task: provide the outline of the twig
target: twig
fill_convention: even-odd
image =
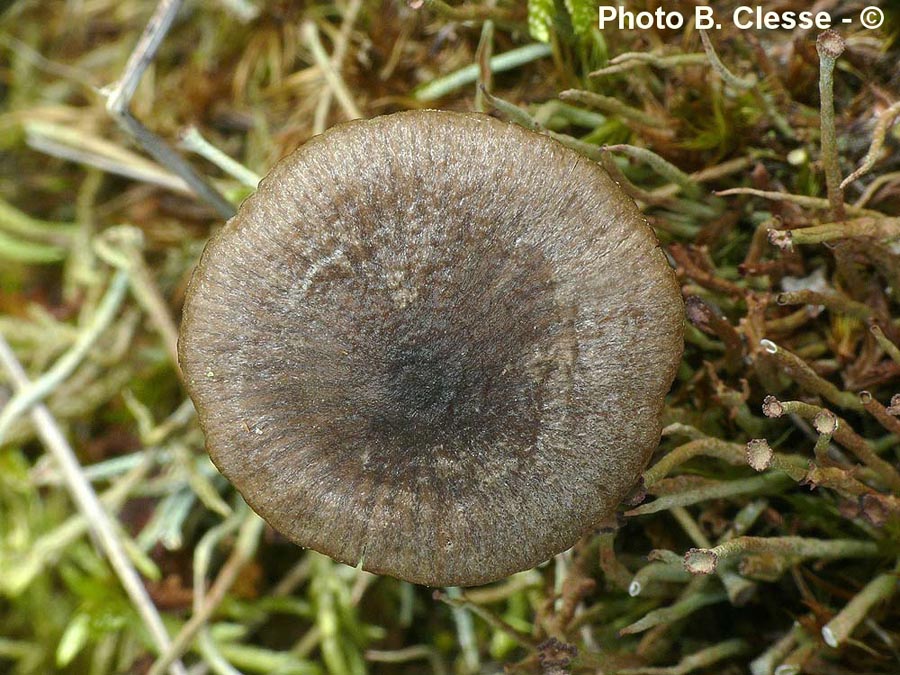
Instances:
[[[620,669],[616,671],[617,675],[682,675],[711,666],[721,661],[741,655],[748,650],[748,645],[743,639],[730,639],[700,650],[681,659],[678,664],[668,667],[644,667]]]
[[[171,26],[183,0],[160,0],[153,15],[147,24],[141,37],[128,59],[123,75],[107,94],[107,104],[118,111],[127,109],[145,71],[152,61],[161,43]]]
[[[885,352],[896,364],[900,365],[900,348],[887,338],[880,326],[874,323],[870,323],[870,332],[872,333],[879,345]]]
[[[654,129],[665,129],[667,124],[664,120],[637,108],[630,106],[616,98],[589,91],[574,89],[563,90],[558,95],[560,99],[567,102],[573,102],[589,106],[606,114],[616,115],[620,117]]]
[[[659,206],[672,205],[675,201],[672,196],[666,195],[662,195],[657,192],[650,192],[632,183],[619,167],[613,155],[606,147],[602,147],[601,163],[616,183],[618,183],[634,200],[649,205]],[[678,193],[678,186],[670,185],[674,188],[673,193]]]
[[[719,164],[700,169],[690,174],[690,177],[697,182],[707,182],[720,179],[733,174],[743,172],[754,164],[754,158],[747,156],[741,156],[723,162]]]
[[[869,391],[861,391],[859,394],[860,401],[864,408],[887,431],[894,434],[900,438],[900,420],[889,413],[885,406],[880,403]]]
[[[78,508],[85,517],[93,533],[143,621],[159,652],[164,653],[171,647],[170,639],[159,614],[134,567],[128,558],[111,518],[102,505],[89,482],[85,477],[73,450],[46,406],[39,404],[32,408],[31,415],[43,443],[59,464],[69,491]],[[0,335],[0,359],[17,389],[21,391],[28,388],[30,383],[23,368],[5,340]],[[168,668],[171,675],[186,675],[186,670],[179,660],[173,659]]]
[[[675,506],[686,506],[705,501],[747,494],[757,494],[780,491],[786,484],[789,478],[780,474],[767,474],[762,476],[718,482],[706,486],[677,493],[663,495],[650,502],[625,512],[625,516],[630,517],[650,514],[670,509]]]
[[[710,305],[697,295],[691,295],[686,298],[685,305],[686,315],[689,321],[706,333],[717,336],[723,343],[725,347],[725,370],[734,374],[743,363],[744,358],[744,344],[740,336],[730,322]]]
[[[624,628],[619,631],[619,635],[627,635],[642,632],[661,624],[669,624],[690,615],[695,611],[703,607],[721,602],[727,599],[727,595],[720,590],[691,593],[670,606],[651,611],[639,620]]]
[[[142,256],[143,233],[135,227],[122,225],[106,229],[94,242],[94,247],[99,257],[109,264],[127,274],[133,292],[138,302],[147,313],[152,324],[161,335],[166,352],[177,375],[181,378],[182,374],[178,360],[177,349],[178,332],[166,302],[162,296]]]
[[[799,675],[803,670],[806,663],[815,652],[817,647],[816,643],[810,640],[804,642],[801,640],[800,644],[792,650],[774,670],[774,675]],[[803,636],[802,631],[799,635]]]
[[[134,138],[160,163],[170,169],[184,180],[194,193],[213,207],[223,218],[230,218],[235,212],[234,206],[206,181],[177,153],[169,147],[163,139],[149,130],[130,113],[129,106],[142,76],[153,59],[163,39],[170,28],[183,0],[161,0],[129,58],[122,76],[116,83],[102,92],[106,97],[106,109],[124,131]]]
[[[457,610],[467,617],[466,610],[471,612],[486,622],[489,626],[504,633],[521,646],[527,649],[533,650],[537,648],[537,643],[532,637],[514,628],[488,610],[473,602],[459,588],[448,588],[442,592],[437,590],[434,594],[434,598],[448,604],[452,609]],[[477,651],[477,646],[474,642],[474,632],[471,637],[464,637],[460,635],[461,648],[468,642],[472,641],[472,648]],[[475,630],[470,624],[469,629]],[[471,622],[471,616],[467,621]],[[459,630],[459,623],[456,624]]]
[[[16,418],[54,391],[58,385],[72,374],[111,323],[120,307],[128,286],[128,276],[120,271],[113,276],[106,293],[86,326],[80,332],[74,344],[53,366],[37,379],[20,389],[10,400],[0,414],[0,444]]]
[[[182,148],[200,155],[245,185],[255,189],[262,178],[260,176],[229,156],[224,152],[210,143],[201,133],[196,126],[190,125],[183,130],[180,136],[179,143]]]
[[[770,230],[770,241],[775,245],[789,250],[795,245],[819,244],[843,239],[868,238],[883,240],[900,239],[900,218],[883,216],[881,217],[863,217],[841,222],[829,223],[808,227],[789,230]],[[849,212],[854,207],[848,207]]]
[[[542,125],[535,120],[527,111],[514,104],[492,94],[483,87],[480,88],[485,100],[494,108],[511,121],[525,128],[533,130],[543,130]]]
[[[318,67],[348,119],[359,119],[364,116],[357,106],[345,82],[326,52],[319,38],[318,29],[313,21],[307,20],[301,25],[300,34],[310,51],[314,61]]]
[[[900,492],[900,473],[887,461],[878,456],[873,448],[863,437],[859,436],[843,418],[836,416],[836,425],[833,431],[833,439],[854,454],[860,461],[871,469],[884,483],[888,485],[896,492]],[[806,420],[814,420],[826,409],[799,401],[781,401],[773,396],[766,396],[762,408],[764,415],[771,418],[778,418],[782,416],[795,414]],[[857,397],[858,411],[863,409],[862,404]]]
[[[596,77],[618,73],[642,66],[650,66],[662,69],[693,65],[704,65],[708,63],[707,56],[703,53],[695,53],[675,54],[666,56],[652,53],[636,52],[626,52],[610,60],[608,66],[589,73],[589,77]]]
[[[499,584],[467,589],[465,598],[475,604],[488,604],[500,602],[524,590],[542,585],[542,578],[537,570],[529,570],[512,575]]]
[[[788,632],[750,663],[750,671],[752,675],[773,675],[776,664],[780,662],[787,656],[797,643],[798,635],[803,632],[800,624],[795,622],[792,627]]]
[[[206,594],[206,576],[209,570],[214,549],[223,538],[238,529],[246,518],[248,510],[244,502],[243,507],[231,511],[231,516],[206,532],[194,549],[193,572],[193,589],[192,610],[195,614],[202,610]],[[216,672],[236,675],[241,671],[236,671],[221,653],[207,626],[202,625],[197,635],[197,649],[207,658],[207,654],[211,655],[211,664]]]
[[[692,279],[705,288],[739,299],[746,297],[746,289],[721,275],[714,267],[705,248],[700,246],[692,245],[685,245],[677,242],[669,245],[669,252],[676,264],[676,271],[679,276],[686,276]],[[685,291],[693,293],[695,291]]]
[[[831,205],[828,199],[773,191],[769,191],[752,188],[738,187],[714,192],[716,196],[751,195],[774,201],[787,201],[810,209],[830,209]],[[845,205],[846,212],[851,215],[868,216],[883,218],[884,214],[871,210],[852,205]]]
[[[765,321],[765,330],[767,334],[781,334],[794,332],[814,318],[808,307],[803,307],[785,316],[774,319],[769,319]]]
[[[868,616],[873,606],[880,602],[890,599],[896,591],[900,578],[900,562],[893,571],[879,575],[871,581],[830,621],[822,628],[821,633],[824,640],[829,646],[835,648],[845,642],[859,623]]]
[[[244,517],[235,547],[206,596],[202,598],[202,604],[196,608],[190,620],[184,625],[174,641],[155,662],[147,675],[161,675],[173,661],[179,658],[190,645],[199,630],[203,628],[236,580],[238,575],[245,565],[252,560],[265,521],[250,512],[245,512]]]
[[[413,645],[413,646],[392,650],[366,650],[365,655],[366,660],[376,663],[387,663],[391,664],[406,663],[417,660],[428,660],[435,675],[446,675],[447,669],[442,660],[439,653],[434,647],[427,645]]]
[[[657,581],[684,583],[690,581],[691,575],[684,569],[681,557],[672,551],[664,550],[650,552],[650,562],[635,573],[628,586],[628,592],[631,597],[636,597],[641,594],[650,582]]]
[[[864,557],[875,557],[879,555],[879,548],[876,542],[855,540],[835,539],[826,540],[791,536],[781,537],[758,537],[742,536],[707,549],[690,549],[685,555],[685,569],[693,574],[703,575],[712,574],[723,560],[749,553],[767,553],[795,562],[810,558],[825,559]]]
[[[598,563],[608,583],[623,589],[630,588],[632,574],[617,557],[615,550],[615,541],[616,531],[602,533],[596,537],[598,550]]]
[[[78,225],[73,223],[44,221],[33,217],[21,211],[0,198],[0,229],[11,233],[41,240],[56,244],[67,245],[76,233]]]
[[[703,46],[710,63],[715,71],[726,83],[739,91],[751,90],[754,95],[763,107],[777,129],[788,138],[794,138],[795,135],[788,122],[775,106],[771,98],[760,89],[758,79],[753,75],[743,78],[739,78],[730,71],[720,59],[710,39],[706,30],[698,30]]]
[[[13,596],[18,595],[47,567],[57,562],[64,551],[68,550],[89,528],[89,522],[83,513],[80,512],[71,516],[59,526],[41,535],[33,541],[27,553],[17,560],[12,568],[6,571],[0,584],[4,592]],[[155,457],[148,453],[132,453],[128,458],[137,460],[128,473],[113,483],[99,498],[104,507],[111,513],[117,512],[132,493],[146,478],[156,461]],[[89,472],[84,470],[85,479],[90,479]],[[51,461],[55,461],[50,456],[44,456]],[[37,487],[41,483],[33,482]]]
[[[104,139],[96,137],[82,131],[43,121],[26,121],[24,127],[27,145],[34,149],[49,155],[99,169],[103,171],[153,185],[184,194],[193,194],[189,185],[180,177],[164,169],[157,163]]]
[[[851,299],[837,291],[821,292],[807,289],[783,292],[776,295],[775,300],[778,305],[811,305],[816,306],[821,305],[836,313],[866,321],[874,314],[874,310],[869,306]]]
[[[492,90],[493,82],[493,74],[490,67],[490,60],[493,55],[494,43],[494,25],[493,21],[488,20],[484,22],[475,55],[475,60],[478,65],[478,77],[476,83],[475,100],[474,109],[479,112],[488,112],[488,105],[483,92]]]
[[[332,50],[331,63],[334,70],[339,73],[341,69],[349,44],[350,36],[362,5],[362,0],[349,0],[340,29]],[[314,115],[313,134],[319,134],[325,130],[328,112],[330,108],[333,95],[333,90],[329,87],[323,91],[318,101]]]
[[[477,673],[480,669],[480,657],[472,617],[466,609],[492,616],[481,608],[465,601],[460,588],[450,587],[435,599],[442,599],[450,605],[452,616],[456,627],[457,639],[467,673]],[[516,635],[518,631],[512,631],[512,636]]]
[[[613,152],[621,152],[639,161],[644,162],[660,175],[678,185],[690,196],[697,196],[700,192],[700,188],[695,179],[649,149],[626,144],[606,145],[606,149]]]
[[[646,470],[643,475],[644,486],[648,488],[654,485],[667,475],[675,468],[695,457],[700,456],[714,457],[725,461],[733,465],[740,465],[744,463],[744,448],[741,444],[732,443],[716,438],[704,438],[693,440],[674,449],[665,455],[651,467]]]
[[[18,57],[32,64],[39,69],[57,78],[79,84],[87,92],[92,92],[96,90],[97,86],[91,71],[49,59],[26,43],[4,32],[0,34],[0,45]]]
[[[763,339],[759,342],[764,352],[772,358],[803,389],[811,393],[819,395],[838,406],[856,411],[863,409],[858,396],[850,392],[840,390],[837,386],[821,377],[802,359],[792,352],[768,339]]]
[[[492,4],[486,5],[477,2],[465,5],[453,6],[441,0],[424,0],[425,6],[442,17],[454,21],[477,21],[481,20],[510,21],[514,15],[510,9],[497,7]]]
[[[447,75],[436,79],[416,89],[413,95],[417,101],[430,101],[438,99],[460,88],[476,81],[479,73],[479,64],[473,63]],[[552,49],[550,45],[542,43],[532,43],[494,56],[489,62],[491,70],[495,73],[504,72],[551,55]]]
[[[874,179],[866,188],[860,196],[853,204],[858,207],[865,207],[884,185],[897,181],[900,177],[900,170],[883,174]]]
[[[873,132],[873,139],[869,149],[860,166],[843,180],[840,185],[842,189],[851,183],[869,172],[879,157],[884,144],[888,129],[900,113],[900,101],[893,104],[879,115],[878,121]]]
[[[735,75],[726,67],[717,54],[706,30],[700,29],[699,32],[704,50],[713,69],[727,84],[740,91],[744,91],[751,88],[755,85],[756,81],[754,77],[740,78]]]
[[[820,81],[821,155],[825,173],[828,198],[833,218],[839,221],[845,217],[845,210],[836,138],[834,111],[833,76],[836,60],[844,52],[845,44],[840,35],[835,30],[826,30],[818,36],[816,46],[820,61]]]

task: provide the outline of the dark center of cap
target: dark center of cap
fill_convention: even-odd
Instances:
[[[318,287],[316,301],[325,308],[332,302],[355,318],[335,340],[348,346],[335,356],[349,362],[349,367],[334,370],[361,374],[359,388],[348,388],[346,381],[334,384],[344,397],[343,413],[337,419],[356,418],[366,423],[361,444],[372,449],[369,468],[384,462],[383,471],[404,473],[403,462],[436,452],[460,457],[474,445],[489,448],[500,436],[524,448],[531,448],[540,423],[540,405],[548,375],[555,370],[560,335],[564,328],[547,264],[535,249],[503,250],[485,244],[483,253],[470,253],[482,244],[472,241],[464,242],[469,254],[458,258],[451,250],[438,251],[409,266],[410,275],[388,288],[377,278],[370,278],[364,273],[344,276]],[[381,264],[367,265],[356,261],[357,270],[381,268]],[[315,393],[303,391],[298,399],[306,399]],[[319,363],[327,373],[330,364]]]

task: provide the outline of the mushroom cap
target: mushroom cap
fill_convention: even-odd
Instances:
[[[662,406],[682,352],[683,304],[674,273],[636,205],[598,165],[546,136],[479,114],[418,110],[342,124],[311,140],[278,163],[232,219],[209,242],[188,288],[179,346],[181,363],[214,463],[260,515],[291,540],[354,566],[428,585],[477,585],[533,566],[572,546],[583,533],[608,518],[638,477],[659,440]]]

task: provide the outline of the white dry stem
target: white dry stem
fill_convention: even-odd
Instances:
[[[39,435],[46,448],[58,463],[68,489],[78,509],[85,517],[91,530],[144,623],[158,651],[163,654],[171,647],[171,641],[160,616],[137,572],[128,557],[116,527],[84,474],[75,454],[49,410],[42,404],[36,404],[30,412]],[[18,390],[26,390],[30,384],[27,375],[7,342],[0,335],[0,361]],[[171,675],[186,675],[185,667],[180,661],[174,660],[168,670]]]

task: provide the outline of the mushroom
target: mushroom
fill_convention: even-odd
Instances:
[[[478,585],[533,566],[564,550],[610,516],[639,476],[660,437],[662,406],[682,352],[683,302],[672,270],[637,206],[597,164],[541,134],[479,114],[416,110],[342,124],[311,140],[278,163],[232,219],[208,243],[187,292],[178,353],[188,389],[197,409],[211,459],[260,515],[292,541],[364,569],[427,585]]]

